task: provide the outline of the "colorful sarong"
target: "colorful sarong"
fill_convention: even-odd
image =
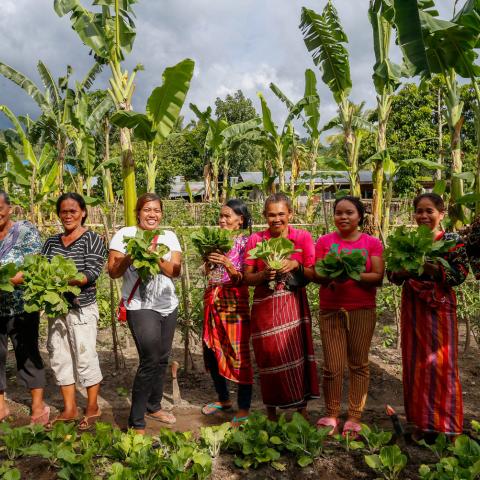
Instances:
[[[403,370],[404,401],[407,420],[423,431],[442,432],[449,434],[460,434],[463,429],[463,401],[457,361],[458,357],[458,336],[456,310],[456,297],[452,288],[433,281],[408,280],[404,284],[402,295],[401,324],[401,335]]]
[[[305,289],[301,288],[294,292],[286,290],[278,290],[272,291],[262,285],[256,287],[251,316],[252,340],[256,361],[259,371],[262,396],[264,404],[271,407],[287,407],[302,406],[307,400],[319,397],[319,388],[316,364],[314,357],[311,320]]]
[[[213,351],[217,360],[220,375],[232,381],[243,384],[253,384],[253,373],[250,355],[250,327],[249,294],[247,286],[211,285],[206,290],[204,296],[204,309],[203,342],[206,347]]]

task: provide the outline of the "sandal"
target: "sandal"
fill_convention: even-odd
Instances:
[[[248,421],[249,416],[238,417],[234,416],[230,423],[233,428],[237,428]]]
[[[333,417],[321,417],[317,422],[316,426],[319,428],[331,427],[331,429],[328,434],[328,435],[332,436],[336,434],[338,434],[338,422],[337,418]]]
[[[49,431],[53,429],[55,424],[59,423],[63,423],[68,424],[77,422],[78,418],[79,417],[69,418],[63,418],[55,417],[54,419],[48,422],[43,426],[45,426],[45,430]]]
[[[81,431],[88,431],[92,429],[92,428],[96,423],[96,422],[100,420],[102,413],[100,409],[99,408],[97,414],[86,416],[88,415],[84,415],[80,421],[78,425],[78,430]]]
[[[34,424],[46,426],[49,422],[50,411],[50,407],[46,405],[44,405],[43,412],[39,415],[35,417],[32,415],[30,418],[30,425],[36,425]]]
[[[204,415],[209,416],[217,414],[220,411],[228,411],[232,409],[232,405],[227,406],[223,406],[223,405],[216,403],[213,402],[205,404],[202,408],[200,412]],[[207,408],[211,409],[213,410],[208,411]]]
[[[0,423],[2,423],[6,422],[8,418],[10,415],[10,411],[7,407],[5,410],[6,413],[5,414],[1,419],[0,417]]]
[[[345,437],[348,435],[351,440],[357,439],[359,435],[362,428],[360,423],[354,421],[348,420],[344,425],[343,429],[342,436]]]
[[[171,425],[176,423],[176,417],[171,413],[164,410],[159,410],[156,412],[152,412],[145,415],[147,418],[152,419],[159,422]],[[157,413],[161,412],[161,416],[154,414],[159,414]]]

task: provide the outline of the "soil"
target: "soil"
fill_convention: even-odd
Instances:
[[[303,469],[296,467],[291,459],[281,458],[288,468],[281,473],[268,466],[252,471],[244,471],[234,467],[232,455],[223,454],[214,461],[212,480],[269,479],[324,480],[347,479],[372,479],[378,477],[365,465],[362,452],[347,452],[339,445],[333,442],[327,445],[324,455],[313,464]],[[170,428],[181,431],[191,430],[198,431],[201,426],[219,424],[230,420],[234,413],[221,412],[213,416],[203,416],[200,411],[202,405],[215,399],[214,389],[208,374],[204,371],[200,346],[192,345],[188,372],[183,368],[184,352],[182,340],[178,334],[174,341],[172,360],[177,360],[182,367],[179,371],[178,378],[181,394],[181,403],[173,405],[171,375],[167,376],[163,408],[173,409],[178,422]],[[99,332],[98,347],[102,371],[104,375],[101,390],[100,406],[103,412],[102,421],[113,423],[122,429],[126,428],[130,405],[129,395],[138,361],[137,353],[132,340],[126,329],[120,328],[122,351],[119,368],[116,370],[110,331],[106,329]],[[363,419],[365,423],[392,430],[392,424],[384,411],[385,403],[393,406],[407,430],[404,417],[400,350],[382,346],[381,328],[379,324],[371,349],[371,379],[368,399]],[[460,354],[460,368],[464,398],[465,426],[468,430],[471,420],[479,417],[480,389],[479,348],[473,342],[467,353]],[[29,422],[29,392],[17,384],[14,355],[10,350],[7,362],[8,399],[13,425],[23,425]],[[408,465],[402,477],[406,479],[418,478],[418,468],[423,463],[435,463],[433,456],[428,450],[405,443],[404,439],[399,439],[399,444],[408,457]],[[45,462],[36,458],[27,458],[15,462],[22,473],[22,478],[44,480],[56,478]],[[47,369],[47,386],[45,396],[54,416],[62,405],[61,396],[51,371]],[[323,398],[309,403],[309,412],[312,423],[323,414]],[[263,407],[258,388],[254,388],[252,409],[262,411]],[[147,433],[154,434],[165,425],[152,420],[147,420]],[[315,337],[319,373],[322,364],[320,339]],[[78,389],[78,399],[79,409],[85,405],[86,391]],[[48,359],[46,350],[42,348],[42,354],[47,365]],[[460,336],[460,350],[463,351],[464,334]],[[232,399],[235,400],[236,390],[232,383]],[[346,371],[344,392],[347,388],[348,375]],[[293,412],[286,410],[287,417]]]

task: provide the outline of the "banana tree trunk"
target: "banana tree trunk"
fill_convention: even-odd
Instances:
[[[148,163],[146,167],[147,181],[147,192],[155,192],[156,168],[157,161],[157,157],[154,152],[154,144],[152,143],[148,145]]]
[[[58,189],[61,194],[64,190],[64,181],[63,183],[65,167],[66,145],[66,140],[63,136],[59,135],[57,142],[57,161],[59,166],[58,171]]]
[[[132,226],[136,225],[136,217],[135,213],[136,195],[135,172],[135,166],[133,154],[130,129],[125,128],[120,128],[120,135],[121,159],[122,168],[123,188],[124,206],[125,226]]]
[[[290,194],[293,204],[295,212],[298,206],[298,200],[295,196],[295,190],[300,168],[299,163],[299,158],[298,149],[293,145],[292,154],[292,160],[290,184]]]
[[[212,169],[211,162],[207,161],[204,168],[204,201],[206,202],[210,202],[212,197]]]
[[[390,226],[390,212],[393,195],[393,178],[390,178],[387,184],[387,187],[385,195],[384,204],[384,208],[382,222],[382,228],[383,238],[387,238]]]
[[[102,167],[103,190],[105,203],[108,208],[114,203],[114,197],[113,186],[110,169]],[[110,158],[110,125],[107,118],[104,123],[105,149],[104,155],[103,162],[108,162]]]
[[[218,203],[219,201],[219,160],[218,158],[214,158],[212,164],[213,188],[212,190],[214,201]]]
[[[221,200],[224,204],[226,202],[228,197],[228,193],[229,169],[229,163],[228,156],[226,156],[224,161],[223,170],[223,174],[222,193]]]
[[[283,153],[280,151],[278,151],[276,161],[279,180],[279,188],[281,192],[285,192],[285,175],[284,162]]]
[[[312,150],[309,156],[309,163],[310,177],[307,198],[306,214],[307,222],[312,223],[315,211],[315,206],[313,202],[315,191],[315,180],[317,168],[317,162],[318,148],[319,144],[317,139],[312,144]],[[322,202],[323,200],[323,194],[322,196]]]
[[[437,132],[438,138],[438,158],[437,162],[441,167],[444,163],[443,140],[443,128],[442,103],[443,105],[442,98],[442,90],[439,86],[437,96],[437,110],[438,128]],[[441,180],[442,171],[439,169],[435,171],[435,180]]]

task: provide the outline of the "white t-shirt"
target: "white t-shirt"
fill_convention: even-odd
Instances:
[[[172,279],[162,274],[156,275],[145,285],[141,284],[137,289],[128,306],[127,301],[138,278],[137,270],[131,265],[123,275],[122,297],[128,310],[152,309],[164,315],[172,313],[178,305],[178,299],[175,292],[175,287]],[[137,226],[123,228],[118,231],[111,240],[109,248],[116,251],[126,254],[126,248],[123,239],[127,237],[135,237],[137,230]],[[171,250],[163,257],[166,261],[171,259],[171,251],[181,252],[181,247],[177,237],[173,231],[163,230],[163,234],[158,237],[158,244],[164,244]],[[142,296],[140,291],[142,288]]]

